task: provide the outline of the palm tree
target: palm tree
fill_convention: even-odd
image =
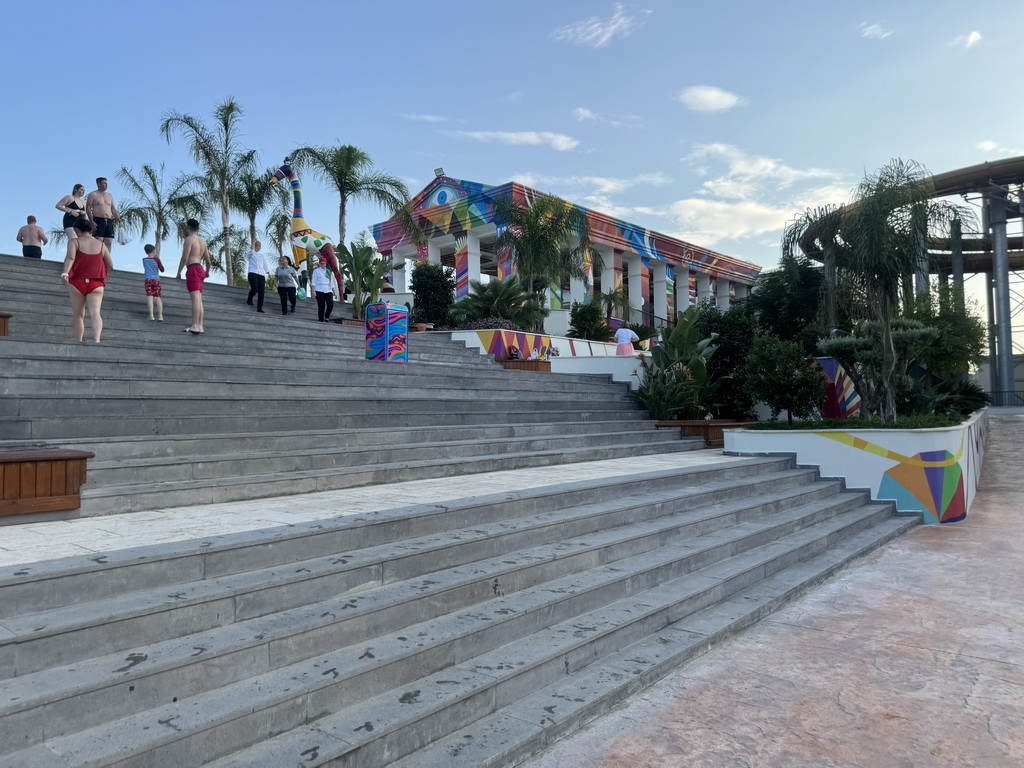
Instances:
[[[346,219],[347,207],[350,200],[367,200],[375,203],[386,210],[389,215],[398,215],[400,224],[406,233],[415,235],[419,230],[412,222],[412,217],[408,210],[409,194],[407,187],[398,177],[374,169],[370,155],[358,147],[350,145],[333,146],[303,146],[293,151],[290,156],[292,164],[297,170],[308,171],[315,177],[338,193],[340,197],[338,229],[339,233],[338,244],[344,244],[346,237]]]
[[[232,285],[243,286],[247,285],[245,254],[251,244],[247,231],[230,226],[226,232],[220,231],[207,238],[213,269],[231,275],[228,284]]]
[[[549,313],[541,306],[538,294],[524,292],[518,281],[500,281],[495,279],[486,284],[475,280],[470,283],[471,293],[452,307],[452,318],[455,324],[459,325],[475,320],[494,317],[507,319],[522,329],[531,329],[542,325],[545,317]]]
[[[515,270],[526,291],[541,294],[549,285],[559,284],[566,278],[587,279],[587,259],[597,265],[589,225],[583,210],[554,196],[542,196],[527,208],[511,197],[495,200],[496,221],[507,225],[495,244],[495,252],[507,247],[514,252]]]
[[[261,213],[281,199],[282,188],[271,182],[272,172],[257,175],[250,172],[244,172],[238,178],[236,183],[228,193],[232,208],[248,218],[249,226],[250,242],[254,242],[257,238],[256,219]]]
[[[856,190],[853,202],[843,207],[829,207],[808,211],[787,227],[783,240],[783,256],[794,257],[796,245],[807,254],[834,263],[838,279],[851,283],[851,296],[859,297],[848,308],[853,319],[877,322],[881,337],[883,357],[879,385],[885,396],[881,411],[882,423],[888,424],[896,421],[896,383],[899,362],[894,343],[892,323],[899,310],[904,286],[918,267],[924,238],[932,231],[947,227],[954,218],[972,216],[964,207],[931,199],[930,175],[917,163],[895,159],[878,171],[865,177]]]
[[[346,277],[348,286],[352,294],[351,302],[354,319],[363,319],[363,307],[369,302],[377,300],[386,273],[400,266],[400,261],[392,262],[379,256],[375,248],[366,241],[365,237],[361,237],[347,248],[344,244],[339,245],[336,253],[342,273]]]
[[[625,318],[632,309],[632,305],[628,293],[622,288],[617,288],[606,293],[600,292],[594,294],[591,300],[598,303],[598,305],[603,307],[607,324],[609,324],[613,316],[617,313]]]
[[[228,283],[233,284],[233,263],[230,231],[231,191],[243,173],[255,171],[257,156],[256,150],[245,150],[240,143],[240,125],[243,109],[232,97],[228,97],[214,109],[214,124],[212,129],[199,118],[192,115],[172,111],[165,114],[161,121],[160,132],[169,143],[174,130],[180,132],[188,142],[195,161],[202,166],[205,172],[207,193],[211,201],[221,207],[222,239],[225,249],[225,264]]]
[[[179,232],[177,226],[182,220],[190,218],[202,219],[206,213],[205,196],[201,190],[203,180],[194,175],[180,174],[171,181],[169,188],[164,185],[164,166],[161,162],[158,168],[143,164],[137,177],[130,168],[122,167],[116,175],[134,197],[122,203],[120,214],[129,230],[137,230],[144,239],[152,225],[157,251],[168,235]]]

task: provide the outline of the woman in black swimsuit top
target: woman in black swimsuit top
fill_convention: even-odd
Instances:
[[[84,213],[76,215],[73,211],[80,211],[84,212],[85,208],[82,197],[85,193],[85,186],[79,184],[74,186],[72,194],[66,196],[59,201],[55,207],[64,212],[62,225],[68,238],[77,238],[74,228],[75,223],[79,220]]]

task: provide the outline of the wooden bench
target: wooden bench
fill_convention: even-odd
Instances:
[[[9,313],[0,312],[0,336],[9,336],[9,320],[14,316]]]
[[[506,369],[513,370],[521,370],[539,372],[551,372],[551,363],[548,361],[534,360],[512,360],[498,357],[494,358]]]
[[[95,455],[90,452],[42,446],[35,447],[0,449],[0,516],[73,510],[80,508],[80,488],[86,478],[86,461]]]
[[[719,448],[724,446],[724,429],[742,428],[757,422],[718,419],[710,420],[664,420],[655,422],[657,428],[679,428],[683,437],[703,437],[708,448]]]

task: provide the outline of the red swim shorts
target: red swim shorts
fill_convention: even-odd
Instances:
[[[145,279],[145,294],[148,296],[161,297],[162,295],[161,281],[158,279]]]
[[[69,278],[68,283],[84,296],[97,289],[103,288],[105,283],[104,279]]]
[[[201,264],[191,264],[186,266],[186,285],[189,292],[203,292],[203,282],[206,276],[206,272]]]

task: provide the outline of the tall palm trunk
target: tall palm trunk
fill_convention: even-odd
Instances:
[[[231,254],[230,221],[230,212],[227,192],[227,188],[223,186],[221,195],[222,217],[222,227],[224,240],[225,264],[226,279],[228,285],[234,285],[233,268]]]
[[[339,211],[339,245],[342,245],[346,243],[346,216],[347,200],[346,195],[342,194],[340,198]]]

